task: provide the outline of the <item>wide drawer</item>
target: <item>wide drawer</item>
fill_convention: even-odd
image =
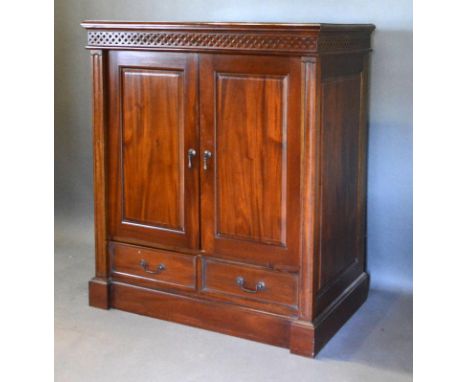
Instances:
[[[288,311],[297,309],[297,275],[266,270],[259,267],[233,264],[210,260],[204,261],[204,276],[202,292],[215,296],[224,297],[231,299],[235,298],[237,302],[242,301],[243,304],[262,309],[262,305],[268,304],[273,307],[272,311],[284,311],[285,309],[275,309],[274,305],[282,306]]]
[[[196,258],[193,256],[158,250],[149,249],[131,245],[112,243],[111,247],[112,259],[112,275],[113,279],[149,287],[174,287],[188,289],[195,289],[196,283]]]

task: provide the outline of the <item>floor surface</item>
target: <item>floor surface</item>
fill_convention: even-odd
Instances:
[[[290,354],[288,350],[164,321],[115,310],[102,310],[89,307],[87,303],[87,282],[93,276],[94,266],[92,233],[89,226],[81,224],[57,223],[56,232],[55,275],[55,377],[57,382],[90,381],[129,381],[194,382],[198,381],[235,382],[274,382],[293,381],[297,382],[314,381],[325,382],[364,381],[412,381],[412,296],[389,291],[371,290],[368,300],[323,349],[314,360]]]

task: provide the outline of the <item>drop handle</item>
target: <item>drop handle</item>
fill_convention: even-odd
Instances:
[[[147,261],[143,259],[140,261],[140,265],[146,273],[155,274],[159,274],[165,270],[166,270],[166,266],[162,263],[160,263],[154,271],[149,269],[149,266]]]
[[[192,160],[196,155],[196,150],[192,148],[191,147],[188,151],[188,167],[190,170],[193,166],[192,164]]]
[[[266,289],[266,284],[262,281],[257,282],[255,289],[246,288],[244,285],[245,283],[244,277],[239,276],[236,278],[236,282],[239,286],[241,290],[247,293],[256,293]]]
[[[203,154],[203,169],[206,171],[208,168],[208,160],[212,157],[212,153],[208,150],[205,150]]]

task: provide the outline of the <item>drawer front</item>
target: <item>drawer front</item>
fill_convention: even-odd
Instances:
[[[204,276],[202,292],[215,295],[238,299],[237,302],[242,301],[243,304],[255,307],[261,307],[261,304],[283,306],[288,311],[297,309],[297,275],[270,271],[255,267],[233,264],[229,264],[210,260],[206,260],[204,264]],[[273,308],[272,311],[284,311],[284,309],[277,309]]]
[[[111,247],[112,259],[112,275],[113,279],[149,287],[175,287],[194,290],[196,283],[196,258],[193,256],[158,250],[154,250],[135,246],[113,243]]]

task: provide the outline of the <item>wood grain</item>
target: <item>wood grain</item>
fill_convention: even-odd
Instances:
[[[322,189],[321,263],[321,269],[319,287],[323,288],[354,262],[357,257],[356,244],[356,239],[358,223],[357,200],[357,189],[359,133],[360,103],[360,75],[350,75],[325,80],[322,84],[322,125],[323,137],[322,160]]]
[[[198,52],[242,53],[280,55],[308,55],[318,53],[365,52],[370,50],[370,33],[375,29],[375,25],[367,24],[326,24],[308,23],[298,24],[276,23],[218,23],[208,22],[188,23],[148,22],[144,23],[136,22],[86,21],[80,24],[88,30],[88,47],[110,49],[169,50],[180,50]]]
[[[216,212],[216,235],[234,239],[247,240],[268,244],[285,245],[286,233],[282,223],[286,221],[286,189],[285,176],[286,154],[283,150],[286,138],[284,122],[285,114],[284,92],[287,85],[285,77],[219,74],[216,83],[217,89],[216,112]]]
[[[302,231],[300,276],[299,299],[299,318],[305,322],[310,322],[315,314],[315,302],[313,297],[318,289],[319,263],[318,259],[319,249],[317,244],[320,230],[319,218],[320,198],[320,136],[321,130],[320,111],[320,99],[317,95],[320,90],[320,62],[314,58],[304,58],[302,64],[302,112],[301,183],[301,227]]]
[[[95,277],[89,281],[88,285],[89,293],[89,305],[97,308],[104,309],[110,309],[110,288],[111,284],[106,280],[99,278]]]
[[[123,220],[156,227],[163,227],[181,232],[184,228],[184,174],[185,156],[184,150],[183,73],[179,71],[165,70],[124,68],[121,73],[122,77],[122,125],[123,135],[122,139],[123,185]]]
[[[207,260],[204,265],[204,279],[201,291],[205,294],[220,297],[228,297],[231,301],[235,301],[247,306],[257,307],[261,307],[262,310],[276,312],[282,314],[293,315],[297,314],[297,300],[298,284],[296,275],[282,272],[275,272],[263,269],[259,267],[250,267],[245,265],[233,264]],[[243,288],[254,291],[258,282],[263,282],[265,286],[264,290],[259,290],[255,293],[249,293],[244,290],[237,284],[236,279],[241,276],[245,282]]]
[[[93,91],[93,150],[94,158],[93,162],[94,186],[94,211],[96,266],[96,277],[107,280],[109,273],[109,263],[107,253],[107,190],[106,186],[107,180],[107,133],[106,104],[107,100],[105,79],[107,71],[106,52],[100,51],[91,51]]]
[[[116,282],[112,287],[112,307],[131,312],[215,331],[283,347],[289,347],[289,327],[290,323],[288,319],[280,316],[264,313],[251,309],[242,308],[235,305],[208,301],[194,297],[190,297],[142,288]]]
[[[210,150],[214,154],[209,169],[201,172],[202,188],[201,208],[202,218],[202,246],[206,253],[227,258],[247,261],[278,268],[287,267],[298,270],[299,226],[300,190],[300,177],[296,176],[300,171],[301,152],[300,147],[300,104],[292,101],[301,97],[301,60],[283,58],[203,55],[200,60],[200,76],[203,80],[200,88],[201,132],[202,150]]]
[[[188,168],[187,153],[190,148],[198,149],[196,89],[197,84],[196,57],[190,54],[171,54],[136,52],[111,52],[109,56],[110,86],[110,97],[109,176],[110,232],[113,240],[172,249],[189,249],[198,248],[199,213],[198,158],[194,158],[192,169]]]
[[[366,299],[369,286],[366,264],[366,223],[368,64],[372,25],[241,23],[164,23],[86,22],[89,46],[97,48],[92,50],[96,253],[96,276],[89,282],[89,304],[104,309],[111,307],[290,348],[295,355],[314,356]],[[189,167],[188,150],[196,150]],[[204,151],[212,154],[204,161]]]
[[[114,280],[121,281],[152,288],[195,290],[196,282],[196,260],[195,256],[179,254],[179,253],[156,250],[138,246],[128,245],[117,243],[112,243],[110,249],[112,256],[112,276]],[[146,267],[142,266],[142,261],[146,263]],[[157,268],[163,264],[164,269]]]

